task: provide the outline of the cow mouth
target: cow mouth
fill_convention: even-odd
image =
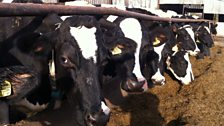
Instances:
[[[153,81],[153,84],[156,85],[162,86],[165,85],[166,81],[165,83],[165,80],[160,80],[162,81]]]

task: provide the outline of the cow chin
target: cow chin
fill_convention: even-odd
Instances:
[[[111,111],[110,113],[110,110],[102,100],[101,105],[101,110],[98,112],[94,114],[88,113],[87,113],[85,117],[86,125],[89,126],[106,126],[109,121]]]
[[[192,56],[197,56],[199,54],[200,50],[192,51],[191,50],[187,52]]]
[[[153,82],[153,84],[160,85],[165,85],[165,78],[160,72],[158,68],[158,71],[153,75],[151,79]]]
[[[139,80],[135,79],[135,80],[129,78],[129,79],[126,80],[128,81],[122,81],[121,84],[121,88],[126,91],[129,92],[144,92],[147,88],[147,81],[143,79],[137,79]]]

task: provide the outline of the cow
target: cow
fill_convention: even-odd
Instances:
[[[151,79],[152,80],[154,84],[165,84],[165,80],[164,73],[166,64],[165,63],[168,57],[171,57],[176,50],[174,48],[177,43],[181,48],[181,50],[185,50],[186,52],[191,53],[195,55],[198,53],[196,44],[194,42],[192,38],[190,38],[190,34],[187,33],[188,30],[177,25],[178,24],[173,24],[169,25],[165,23],[160,23],[155,27],[150,27],[148,30],[152,45],[154,49],[154,50],[150,52],[145,53],[141,54],[146,56],[142,56],[148,58],[142,58],[142,62],[143,60],[144,62],[141,68],[145,76],[149,78],[147,80]],[[178,72],[183,72],[187,70],[183,68],[181,69],[177,69],[181,71]]]
[[[191,27],[187,25],[181,26],[175,23],[171,24],[171,26],[167,23],[158,22],[154,21],[147,21],[128,18],[119,17],[115,16],[110,16],[106,19],[120,26],[123,33],[127,32],[126,33],[125,37],[130,38],[136,42],[138,46],[137,47],[135,55],[135,67],[133,73],[139,78],[148,78],[146,79],[150,85],[153,81],[154,84],[158,83],[159,84],[165,84],[165,78],[163,75],[165,61],[168,55],[172,55],[172,47],[175,46],[175,43],[179,43],[179,45],[183,47],[182,49],[186,50],[192,55],[196,55],[199,51],[194,39],[194,35]],[[141,13],[146,14],[153,15],[149,12],[138,8],[128,8],[127,10]],[[130,26],[134,26],[135,25],[139,26],[140,31],[135,29],[134,27],[132,31]],[[126,20],[134,20],[131,25],[127,26],[131,21],[124,21]],[[143,39],[136,39],[138,35]],[[135,35],[130,34],[133,31],[135,31]],[[124,29],[126,25],[128,29]],[[137,30],[140,33],[136,34]],[[158,44],[152,44],[160,42]],[[121,24],[124,25],[125,26],[121,26]],[[139,70],[141,71],[136,71]]]
[[[30,69],[36,71],[40,77],[39,80],[38,86],[35,87],[34,88],[30,86],[30,90],[33,89],[33,90],[26,95],[20,98],[19,100],[26,98],[24,102],[13,103],[16,104],[15,108],[16,112],[19,107],[16,106],[23,106],[29,108],[30,106],[32,107],[29,112],[35,113],[40,111],[46,109],[51,101],[51,92],[52,88],[50,82],[49,72],[48,65],[50,59],[51,49],[53,44],[46,42],[47,38],[43,37],[43,34],[53,31],[57,27],[56,24],[62,19],[58,18],[54,18],[58,16],[54,14],[49,15],[45,15],[36,17],[35,16],[29,17],[31,16],[21,17],[18,16],[14,17],[0,17],[0,24],[3,26],[0,31],[1,32],[0,41],[0,53],[2,54],[0,57],[0,68],[6,68],[14,66],[27,67],[25,68]],[[19,110],[20,113],[25,114],[25,117],[27,117],[27,112]],[[41,3],[41,1],[22,1],[23,2],[36,2]],[[21,2],[21,1],[7,1],[5,2]],[[14,113],[14,110],[11,112]],[[11,123],[11,120],[8,121]],[[17,121],[19,120],[14,120]],[[35,82],[34,85],[35,86]]]
[[[193,71],[192,70],[192,66],[189,57],[189,53],[186,51],[181,49],[179,45],[178,44],[173,47],[173,50],[175,50],[171,56],[168,56],[167,60],[166,58],[166,65],[167,69],[171,72],[173,76],[183,84],[186,85],[190,84],[194,79]]]
[[[209,22],[204,22],[200,23],[195,23],[190,25],[193,27],[193,32],[194,30],[196,42],[200,50],[201,51],[197,57],[197,59],[203,59],[205,55],[206,56],[210,56],[210,49],[214,44],[214,42],[211,34],[212,34],[209,28]]]
[[[54,43],[55,56],[56,84],[57,90],[65,95],[69,102],[74,108],[71,112],[74,116],[74,125],[78,125],[89,126],[94,125],[98,126],[105,125],[109,121],[110,111],[108,107],[106,107],[103,97],[101,93],[100,74],[101,66],[105,59],[108,53],[103,44],[102,33],[97,22],[95,18],[91,16],[86,16],[74,15],[64,18],[63,16],[63,21],[56,30],[49,35],[51,43]]]
[[[103,33],[102,33],[105,44],[104,45],[107,49],[109,53],[105,53],[107,58],[102,62],[104,62],[100,73],[102,77],[103,78],[110,76],[111,77],[118,77],[121,83],[121,88],[128,92],[141,92],[145,90],[141,87],[143,86],[145,81],[138,81],[131,71],[133,70],[134,62],[133,62],[136,45],[134,41],[129,38],[125,37],[121,30],[117,25],[107,21],[102,15],[96,15],[95,18],[99,21],[101,29]],[[65,5],[77,6],[95,6],[87,3],[89,2],[80,2],[74,1],[72,2],[65,2]],[[63,16],[62,19],[65,20],[65,19],[70,16]],[[102,81],[105,79],[102,79],[100,83],[104,83]]]

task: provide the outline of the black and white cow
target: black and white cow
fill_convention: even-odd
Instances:
[[[102,18],[101,20],[100,18],[100,25],[103,32],[105,47],[106,45],[108,52],[109,50],[109,55],[105,64],[103,68],[103,76],[107,76],[118,77],[121,83],[121,87],[125,90],[129,92],[140,92],[144,90],[142,87],[144,85],[144,81],[142,82],[138,82],[137,78],[133,74],[132,72],[135,64],[134,65],[135,58],[134,54],[135,54],[137,44],[131,39],[124,36],[124,35],[120,27],[117,25]]]
[[[133,72],[138,78],[147,78],[148,81],[151,82],[163,84],[165,83],[165,78],[163,75],[165,61],[168,56],[172,54],[172,47],[178,42],[182,49],[188,51],[192,55],[196,55],[199,51],[199,50],[195,42],[194,34],[191,27],[187,25],[183,26],[180,26],[176,24],[172,24],[171,26],[163,26],[164,23],[153,21],[149,21],[139,20],[131,18],[125,18],[114,16],[109,16],[106,20],[113,22],[121,27],[122,31],[125,35],[127,37],[133,40],[137,43],[137,47],[135,55],[135,66]],[[129,11],[133,11],[151,15],[151,13],[141,9],[128,9]],[[125,20],[133,20],[132,22]]]
[[[193,28],[195,35],[196,42],[200,50],[200,52],[198,56],[196,57],[199,59],[203,58],[205,56],[210,56],[210,49],[214,44],[213,37],[212,39],[212,34],[209,28],[209,22],[205,22],[201,23],[195,23],[190,25],[194,27]]]
[[[134,18],[127,18],[110,15],[105,19],[107,20],[114,23],[119,26],[121,30],[125,37],[130,39],[135,42],[137,46],[135,50],[134,59],[134,63],[133,63],[129,65],[128,63],[127,66],[128,67],[132,67],[133,71],[132,69],[130,76],[131,75],[133,76],[128,78],[133,78],[133,77],[140,83],[138,84],[146,83],[143,85],[147,85],[147,81],[143,75],[140,69],[140,62],[139,57],[140,51],[144,46],[142,45],[147,45],[148,43],[148,35],[144,28],[138,20]],[[152,46],[147,46],[150,47],[146,49],[153,50]],[[134,64],[134,66],[132,65],[133,64]]]
[[[76,15],[76,16],[63,17],[64,21],[61,23],[55,32],[51,34],[51,40],[55,45],[56,84],[59,91],[64,93],[68,99],[68,100],[74,108],[71,112],[74,114],[74,125],[91,126],[97,126],[106,125],[109,119],[110,111],[105,104],[101,92],[100,75],[100,71],[101,65],[106,57],[108,53],[103,44],[103,38],[99,25],[94,17],[90,16],[80,16]]]
[[[41,85],[41,77],[39,73],[38,72],[27,67],[21,66],[12,66],[8,67],[0,68],[1,75],[0,76],[0,105],[1,109],[0,114],[0,125],[5,125],[11,123],[12,121],[16,121],[16,119],[21,119],[31,115],[37,112],[41,111],[46,108],[48,104],[43,104],[39,102],[35,104],[30,104],[30,98],[34,96],[34,95],[38,95],[36,92],[37,90],[43,92],[41,93],[45,93],[43,89],[43,91],[38,89],[39,87],[43,87]],[[23,112],[23,114],[12,114],[8,111],[13,111],[13,108],[16,108],[17,111]],[[38,96],[35,97],[38,99]],[[31,99],[34,100],[34,98]]]
[[[178,44],[172,48],[175,50],[172,55],[168,56],[168,58],[166,60],[166,64],[167,68],[177,80],[179,80],[182,84],[187,85],[191,83],[194,79],[193,71],[192,70],[192,66],[189,57],[189,53],[186,51],[181,49]]]
[[[147,31],[149,35],[149,40],[147,41],[151,44],[148,44],[153,47],[153,50],[146,52],[142,51],[140,55],[140,61],[142,62],[141,69],[141,70],[148,81],[152,81],[155,84],[165,84],[165,79],[164,75],[165,67],[165,60],[168,56],[172,54],[172,48],[176,43],[175,38],[173,33],[172,28],[169,24],[170,23],[154,22],[152,26],[148,27],[148,29]],[[146,48],[148,47],[143,47]]]
[[[20,95],[18,99],[15,101],[12,99],[9,101],[14,103],[9,105],[9,107],[13,105],[16,111],[21,107],[17,106],[22,106],[28,109],[29,111],[23,109],[18,111],[21,113],[26,115],[31,113],[35,113],[40,111],[46,109],[48,105],[51,100],[51,90],[52,88],[50,83],[49,70],[48,66],[50,54],[51,54],[52,44],[46,41],[48,39],[42,35],[52,31],[56,28],[56,24],[62,19],[54,17],[59,17],[53,14],[52,15],[35,17],[2,17],[0,19],[0,24],[3,26],[0,31],[0,53],[3,55],[0,55],[0,68],[4,69],[9,68],[16,66],[19,66],[18,70],[22,71],[21,67],[25,67],[26,69],[30,69],[38,73],[39,78],[39,82],[38,82],[32,86],[28,87],[27,91],[31,91],[24,95]],[[18,1],[1,1],[4,2],[29,2],[40,3],[43,1]],[[6,118],[8,118],[8,115],[0,114]],[[8,123],[12,123],[10,119]],[[14,108],[11,112],[14,113]],[[17,119],[13,121],[18,121]]]

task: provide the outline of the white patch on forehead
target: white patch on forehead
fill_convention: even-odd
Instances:
[[[14,1],[12,0],[4,0],[0,3],[12,3]]]
[[[194,42],[195,42],[195,36],[193,31],[191,27],[188,27],[188,25],[186,25],[182,27],[188,32],[188,33],[191,37]]]
[[[172,47],[172,51],[177,52],[179,50],[177,44],[176,45]]]
[[[194,51],[189,50],[191,51],[187,51],[191,54],[190,55],[194,56],[198,54],[199,51],[200,53],[200,50],[197,45],[195,39],[195,35],[192,29],[192,28],[186,26],[190,26],[189,25],[186,25],[182,27],[186,27],[185,29],[191,37],[194,43],[195,49]]]
[[[163,44],[157,47],[153,47],[155,52],[159,55],[159,60],[157,61],[160,61],[162,57],[162,51],[166,43]]]
[[[72,16],[60,16],[60,17],[63,21],[68,18]]]
[[[193,71],[192,70],[192,66],[190,62],[189,55],[188,53],[185,53],[184,58],[188,63],[188,65],[186,71],[186,75],[184,77],[180,77],[177,75],[176,74],[172,68],[170,66],[171,62],[170,64],[170,57],[168,57],[168,59],[166,61],[168,71],[169,69],[175,77],[176,79],[180,80],[183,84],[187,85],[194,80]]]
[[[114,15],[109,15],[109,17],[105,20],[112,22],[113,22],[119,17]]]
[[[109,115],[110,113],[110,111],[109,107],[107,107],[105,103],[102,101],[101,102],[101,108],[103,111],[105,115]]]
[[[207,30],[207,31],[210,35],[211,33],[208,27],[206,26],[203,27]]]
[[[98,62],[97,61],[96,57],[97,45],[95,33],[96,33],[96,29],[95,27],[89,28],[88,28],[84,26],[80,27],[70,27],[70,31],[71,35],[75,38],[81,50],[84,57],[85,58],[87,59],[92,58],[94,59],[94,63]]]
[[[146,79],[145,78],[142,74],[140,68],[139,56],[141,43],[142,35],[141,26],[137,19],[132,18],[128,18],[124,20],[120,23],[120,27],[125,36],[126,37],[131,39],[137,43],[137,46],[135,56],[135,64],[133,72],[136,76],[138,78],[142,78]]]

